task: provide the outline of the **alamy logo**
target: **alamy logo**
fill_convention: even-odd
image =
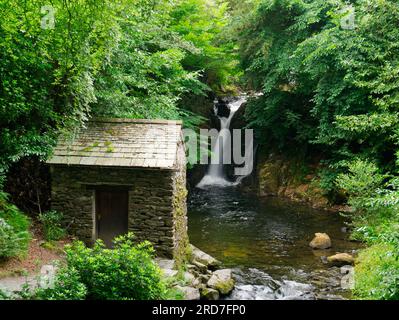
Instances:
[[[355,9],[351,4],[343,9],[341,9],[339,13],[343,16],[341,17],[340,21],[340,25],[342,29],[347,30],[352,30],[356,28],[355,20],[356,14]]]
[[[46,5],[41,7],[41,11],[40,11],[42,16],[40,21],[42,30],[43,29],[54,29],[55,27],[55,13],[56,11],[54,7],[50,5]]]
[[[185,143],[187,156],[187,162],[191,164],[218,165],[235,164],[234,174],[237,176],[245,176],[250,174],[253,169],[253,129],[233,129],[232,132],[228,129],[222,129],[219,131],[215,129],[200,129],[199,135],[194,131],[190,129],[184,129],[183,134],[185,139]]]
[[[229,129],[223,129],[219,131],[215,129],[200,129],[199,133],[191,129],[186,128],[182,130],[186,154],[186,162],[191,165],[200,164],[212,167],[218,166],[220,170],[222,166],[231,164],[235,166],[234,171],[234,175],[239,176],[247,176],[253,171],[254,145],[254,140],[253,129],[234,129],[230,131]],[[168,133],[161,129],[156,128],[152,128],[147,131],[146,135],[158,137],[159,141],[168,141]]]
[[[340,271],[343,275],[341,279],[341,287],[344,289],[354,289],[355,285],[355,272],[353,267],[348,265],[349,266],[345,266],[341,267]]]

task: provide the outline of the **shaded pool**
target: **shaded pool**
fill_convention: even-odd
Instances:
[[[340,285],[341,269],[331,268],[323,263],[321,257],[340,252],[350,252],[358,247],[358,244],[348,241],[344,231],[345,221],[339,214],[312,209],[308,206],[276,198],[261,199],[253,195],[243,194],[238,188],[230,187],[228,188],[210,188],[206,190],[197,189],[189,196],[189,234],[191,243],[222,261],[225,266],[233,268],[236,275],[238,289],[233,294],[234,298],[252,299],[295,298],[331,298],[348,297],[348,290],[343,290]],[[332,239],[332,249],[319,251],[312,250],[308,245],[315,232],[326,232]],[[285,289],[289,290],[287,294],[275,294]],[[264,294],[256,294],[256,289],[261,290]],[[239,292],[242,286],[248,292]],[[288,289],[284,287],[288,282]]]

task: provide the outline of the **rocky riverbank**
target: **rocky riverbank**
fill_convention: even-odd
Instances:
[[[156,260],[162,271],[165,278],[175,288],[182,292],[185,300],[197,300],[201,299],[210,300],[217,300],[228,295],[233,291],[235,283],[231,269],[221,269],[221,263],[211,256],[192,245],[190,245],[191,253],[189,262],[186,266],[186,270],[182,271],[176,270],[174,264],[174,260],[164,259],[158,259]]]
[[[270,153],[260,150],[257,155],[256,160],[256,165],[251,179],[249,179],[243,184],[242,189],[249,192],[255,192],[261,197],[277,197],[289,199],[291,201],[305,203],[315,209],[319,209],[336,212],[348,212],[352,209],[348,206],[338,204],[344,202],[344,195],[334,195],[333,202],[326,193],[320,186],[320,179],[318,172],[320,164],[316,163],[312,164],[305,163],[299,159],[288,159],[280,155]]]

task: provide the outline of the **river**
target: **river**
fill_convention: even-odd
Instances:
[[[316,210],[304,205],[276,198],[259,198],[255,195],[241,192],[239,187],[240,177],[232,182],[226,177],[222,160],[226,142],[224,138],[234,115],[247,99],[243,96],[227,104],[230,112],[227,116],[219,116],[221,131],[212,151],[219,163],[209,165],[207,172],[190,195],[188,203],[189,231],[190,241],[196,246],[218,259],[227,267],[232,268],[237,282],[236,288],[228,298],[237,299],[337,299],[350,298],[350,290],[342,288],[343,270],[324,264],[325,257],[340,252],[351,252],[358,248],[358,244],[348,241],[345,231],[345,221],[338,213]],[[320,251],[311,249],[308,244],[316,232],[326,233],[332,238],[332,249]],[[216,102],[215,104],[215,115],[219,114]]]
[[[261,199],[253,195],[242,193],[238,187],[210,187],[206,189],[197,189],[189,196],[189,234],[191,243],[220,260],[225,267],[232,268],[237,282],[236,288],[228,298],[239,299],[341,299],[350,297],[350,290],[341,289],[341,270],[337,267],[330,267],[323,262],[321,257],[331,255],[337,252],[350,252],[358,247],[356,243],[348,241],[344,228],[346,222],[339,214],[313,209],[307,206],[276,198]],[[332,248],[328,250],[312,250],[308,245],[315,232],[326,232],[332,238]]]

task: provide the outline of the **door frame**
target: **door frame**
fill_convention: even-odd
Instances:
[[[129,218],[129,205],[130,191],[134,188],[130,185],[116,184],[85,184],[86,190],[91,190],[92,194],[92,241],[93,245],[98,238],[98,221],[97,216],[96,193],[97,190],[102,191],[100,190],[109,191],[126,191],[128,196],[127,197],[127,214],[128,220]],[[129,220],[127,221],[129,229]]]

